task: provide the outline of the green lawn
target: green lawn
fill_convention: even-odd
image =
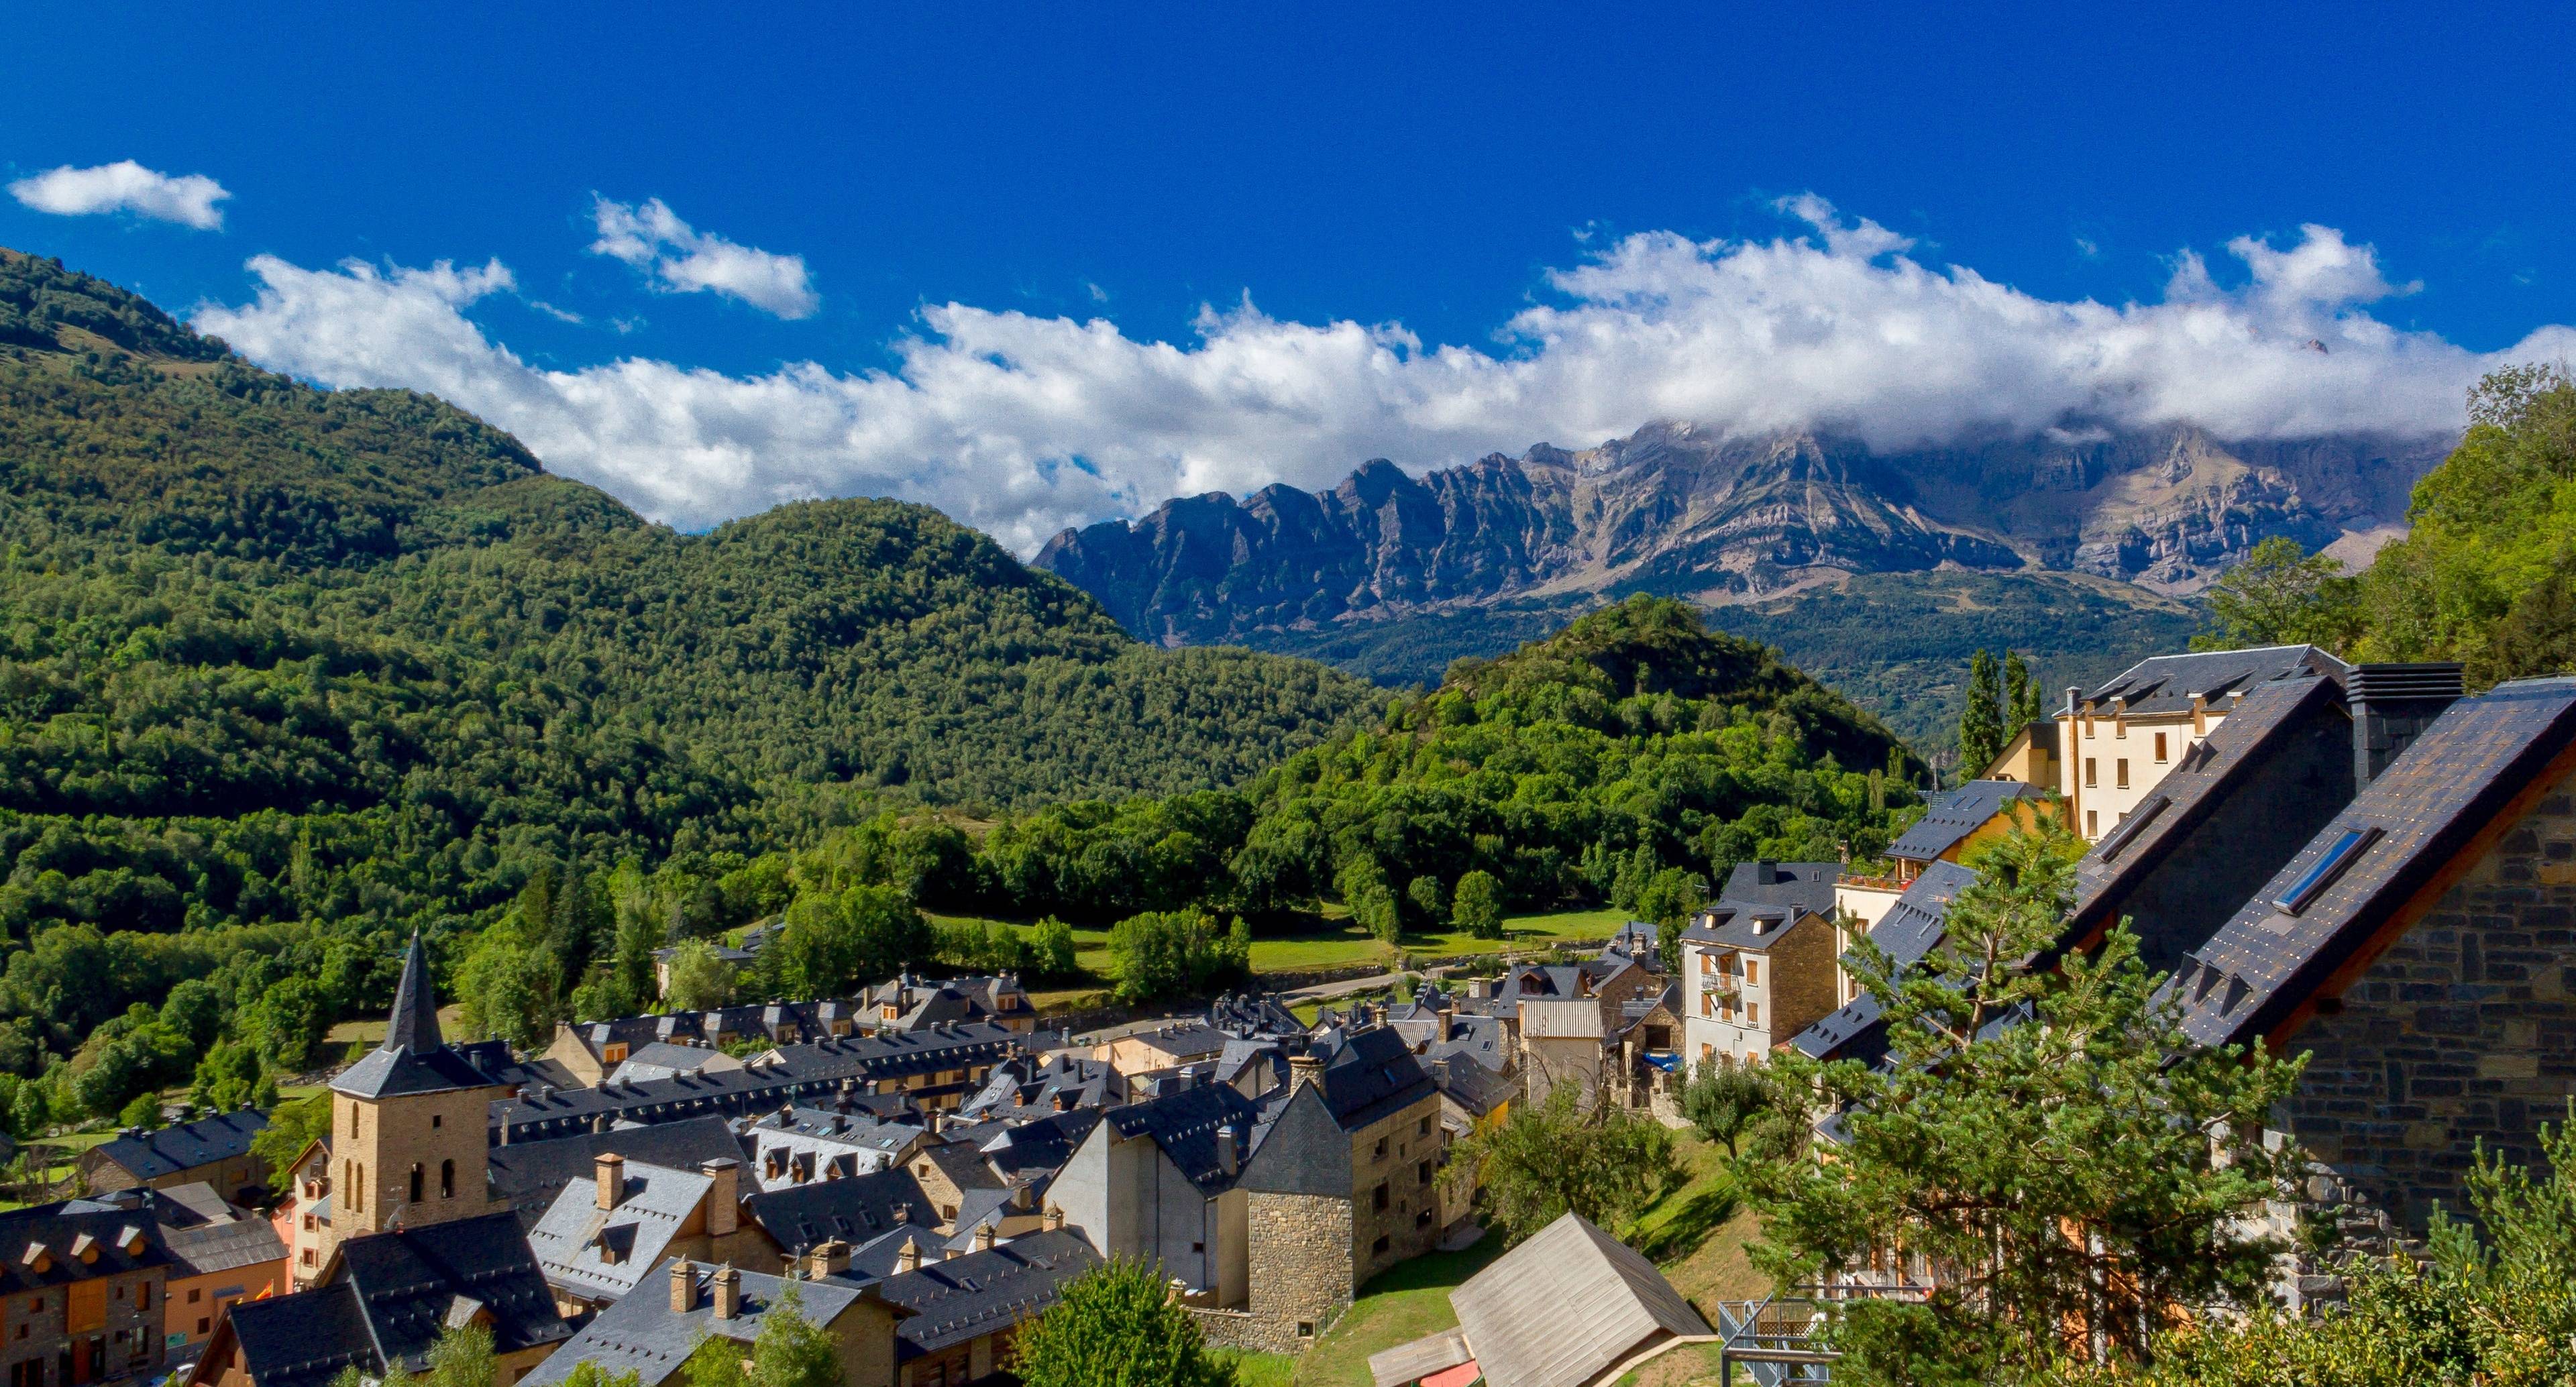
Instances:
[[[1463,1253],[1436,1254],[1394,1267],[1369,1284],[1348,1313],[1301,1359],[1254,1355],[1243,1360],[1243,1382],[1253,1387],[1369,1387],[1368,1358],[1372,1354],[1456,1325],[1447,1293],[1502,1253],[1502,1237],[1492,1234]],[[1723,1150],[1688,1132],[1677,1132],[1677,1154],[1690,1179],[1646,1211],[1624,1234],[1624,1241],[1646,1254],[1686,1297],[1699,1304],[1760,1297],[1770,1284],[1745,1261],[1744,1244],[1758,1233],[1758,1223],[1738,1198]],[[1676,1387],[1715,1379],[1714,1354],[1679,1351],[1624,1380],[1638,1387]]]
[[[1398,955],[1335,910],[1311,918],[1306,928],[1257,934],[1252,948],[1252,967],[1256,974],[1306,973],[1366,963],[1394,964]],[[1604,909],[1507,917],[1505,940],[1481,940],[1458,931],[1405,935],[1401,952],[1420,959],[1537,948],[1568,942],[1606,941],[1625,920],[1625,912]],[[1075,927],[1076,962],[1094,981],[1032,994],[1039,1007],[1070,1005],[1106,988],[1114,975],[1107,928]],[[927,918],[944,925],[1001,923],[1013,928],[1031,928],[1022,921],[989,921],[982,917],[930,913]],[[376,1021],[376,1039],[381,1037],[383,1022]],[[333,1039],[340,1039],[345,1026],[334,1030]]]

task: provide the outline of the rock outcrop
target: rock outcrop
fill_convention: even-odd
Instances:
[[[1106,522],[1056,535],[1034,561],[1092,593],[1133,632],[1171,644],[1201,644],[1422,610],[1641,587],[1722,602],[1790,590],[1823,575],[1956,569],[2080,571],[2130,581],[2170,594],[2195,591],[2262,538],[2288,534],[2313,547],[2401,520],[2409,486],[2440,457],[2446,441],[2350,437],[2292,442],[2223,443],[2192,429],[2051,434],[1879,455],[1853,441],[1808,432],[1740,439],[1686,425],[1660,424],[1580,453],[1545,445],[1415,477],[1379,458],[1324,493],[1273,485],[1242,499],[1219,493],[1172,500],[1140,520]]]

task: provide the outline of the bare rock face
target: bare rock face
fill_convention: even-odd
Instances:
[[[2409,487],[2440,458],[2448,440],[2356,437],[2228,444],[2191,430],[2065,432],[1889,455],[1810,432],[1747,439],[1670,423],[1578,452],[1542,446],[1416,477],[1383,459],[1369,461],[1333,489],[1314,494],[1275,484],[1240,500],[1220,493],[1177,499],[1134,522],[1110,521],[1056,535],[1034,561],[1090,592],[1134,632],[1177,645],[1424,610],[1640,586],[1722,602],[1781,591],[1830,573],[2043,569],[2094,573],[2174,594],[2194,592],[2263,538],[2287,534],[2312,547],[2401,522]]]

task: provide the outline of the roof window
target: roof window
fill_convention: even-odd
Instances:
[[[2346,830],[2338,836],[2321,857],[2282,894],[2272,902],[2281,913],[2295,916],[2300,914],[2355,861],[2368,846],[2382,836],[2382,830],[2374,826]]]

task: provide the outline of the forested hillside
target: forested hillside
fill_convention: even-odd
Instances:
[[[379,1003],[395,936],[417,926],[447,935],[489,919],[541,873],[600,873],[624,859],[656,868],[662,927],[711,928],[751,901],[718,888],[751,855],[882,802],[950,805],[976,815],[1073,795],[1165,794],[1233,783],[1326,736],[1378,699],[1366,685],[1307,663],[1237,651],[1162,652],[1130,640],[1084,596],[926,508],[863,500],[797,504],[692,537],[644,523],[604,493],[545,473],[516,441],[433,399],[401,391],[323,391],[249,367],[138,298],[49,262],[0,251],[0,921],[11,957],[0,981],[0,1069],[26,1074],[90,1041],[74,1067],[156,1077],[221,1035],[292,1069],[336,1012]],[[100,1023],[192,976],[211,982],[218,1005],[181,1021]]]

